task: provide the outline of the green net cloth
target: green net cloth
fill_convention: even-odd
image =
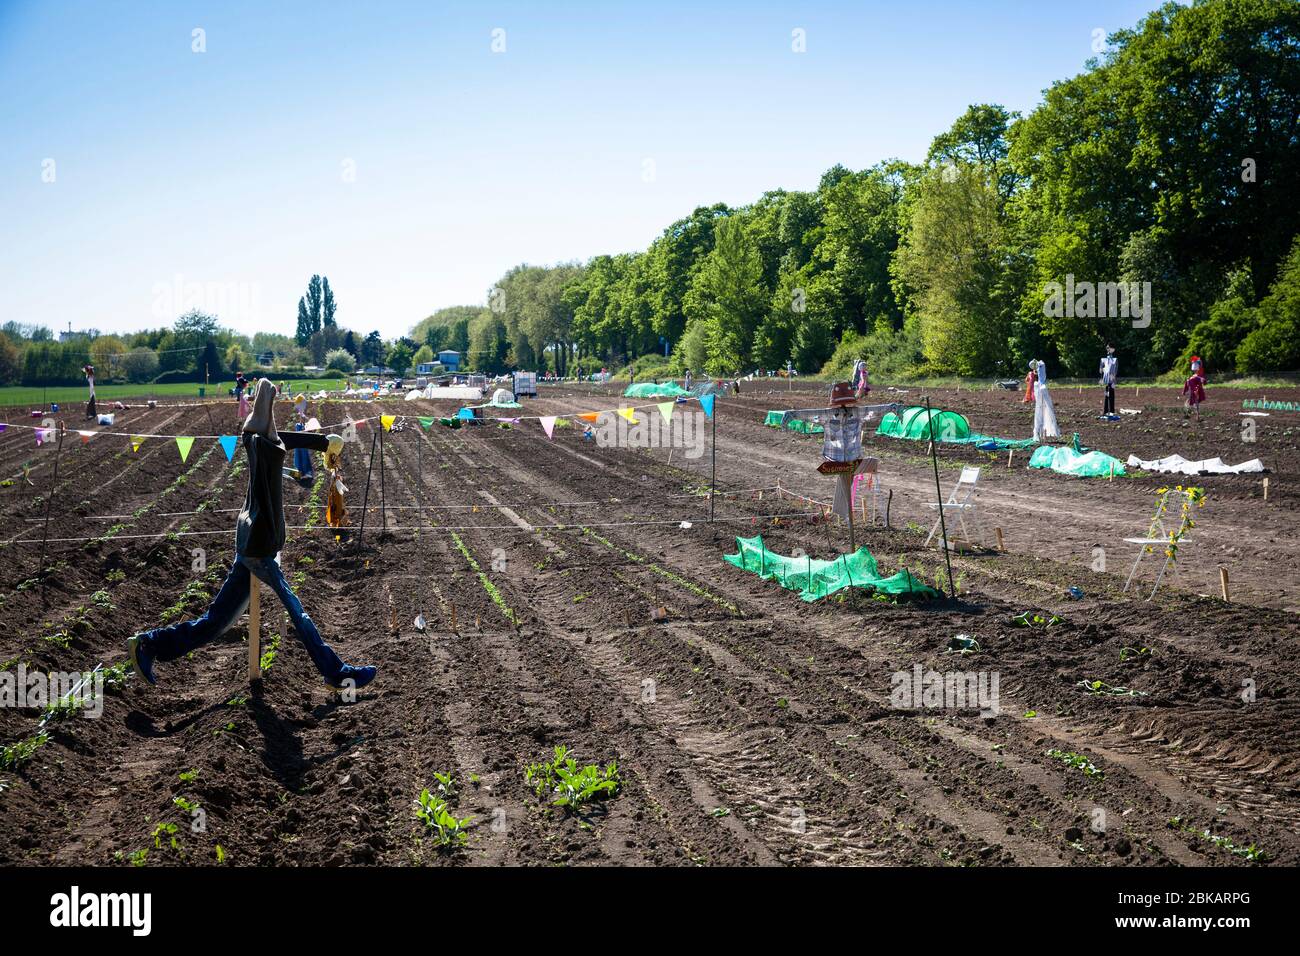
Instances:
[[[794,419],[787,426],[788,430],[804,434],[821,434],[825,431],[823,425],[811,423],[800,419]],[[764,424],[768,426],[780,428],[784,412],[780,410],[768,410]]]
[[[888,412],[882,418],[875,434],[891,437],[927,441],[931,438],[930,417],[933,417],[933,433],[936,440],[949,442],[964,441],[970,438],[971,434],[968,420],[960,414],[949,410],[933,409],[928,413],[924,407],[912,406],[901,409],[898,413]]]
[[[1040,446],[1030,458],[1029,467],[1050,469],[1063,474],[1082,477],[1109,477],[1112,466],[1114,475],[1125,475],[1125,467],[1118,459],[1095,450],[1081,454],[1072,447]]]
[[[736,537],[738,553],[723,556],[726,561],[738,568],[758,574],[763,578],[777,581],[784,588],[799,592],[802,600],[812,602],[847,587],[858,587],[889,594],[922,597],[940,597],[939,592],[921,582],[905,569],[889,577],[880,576],[875,559],[865,547],[832,560],[823,560],[782,556],[766,549],[761,536],[750,538]]]
[[[693,394],[672,381],[660,384],[652,383],[640,383],[629,385],[624,393],[624,397],[638,398],[675,397]]]

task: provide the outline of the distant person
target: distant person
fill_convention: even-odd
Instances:
[[[1025,391],[1022,399],[1022,403],[1030,403],[1034,401],[1035,384],[1037,376],[1035,364],[1031,361],[1029,370],[1025,378]]]
[[[1045,361],[1033,360],[1030,366],[1035,374],[1034,390],[1035,394],[1035,412],[1033,438],[1036,442],[1059,438],[1059,429],[1050,392],[1048,388]]]
[[[685,373],[684,382],[684,388],[689,391],[693,385],[693,375],[691,369],[688,368]]]
[[[1106,349],[1106,354],[1100,361],[1100,383],[1104,389],[1104,400],[1103,417],[1115,416],[1115,387],[1117,383],[1117,361],[1114,344],[1107,344]]]

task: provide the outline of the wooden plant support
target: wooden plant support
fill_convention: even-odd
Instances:
[[[248,614],[248,676],[250,684],[261,679],[260,660],[260,637],[261,611],[260,607],[261,581],[254,576],[250,575],[250,590]]]
[[[1263,480],[1263,499],[1266,503],[1268,499],[1269,483],[1269,478],[1265,477]]]
[[[1005,552],[1004,538],[1002,529],[999,526],[995,531],[998,549],[999,552]]]
[[[1228,571],[1225,567],[1221,566],[1218,568],[1220,580],[1222,597],[1225,602],[1230,602],[1229,579]]]

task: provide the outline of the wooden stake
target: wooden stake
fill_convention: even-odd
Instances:
[[[1219,570],[1222,597],[1225,602],[1230,602],[1229,583],[1229,577],[1227,569],[1220,565]]]
[[[1269,478],[1265,477],[1263,480],[1263,499],[1265,502],[1268,500],[1269,482]]]
[[[1001,528],[997,527],[995,531],[997,542],[999,552],[1005,552],[1005,548],[1003,532]]]
[[[259,579],[250,574],[250,590],[248,614],[248,678],[251,683],[261,679],[260,660],[260,603],[261,583]]]
[[[1009,471],[1012,467],[1012,464],[1014,452],[1014,448],[1008,448],[1008,463],[1007,467]]]
[[[1114,463],[1113,461],[1109,463],[1109,476],[1108,480],[1113,481],[1114,475]]]

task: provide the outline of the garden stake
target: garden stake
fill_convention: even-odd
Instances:
[[[60,427],[58,433],[55,458],[49,495],[47,496],[43,535],[38,574],[38,578],[43,572],[44,562],[48,537],[49,524],[52,502],[57,484],[58,465],[64,433],[64,429]]]
[[[364,531],[366,522],[368,497],[375,456],[375,444],[379,436],[372,434],[372,446],[370,460],[368,467],[365,491],[363,497],[361,525],[359,531],[357,540],[359,546],[364,536]]]
[[[948,540],[946,536],[946,525],[943,507],[943,501],[937,466],[937,456],[934,452],[934,438],[933,417],[929,397],[927,394],[926,401],[928,424],[930,435],[930,444],[942,537],[949,584],[951,594],[955,599],[955,588],[952,575],[950,554]]]
[[[382,529],[381,534],[386,532],[386,499],[384,469],[384,431],[386,430],[381,418],[378,429],[379,433],[380,483],[381,481],[381,513]]]
[[[999,552],[1005,552],[1005,548],[1002,529],[1000,527],[995,529]]]
[[[711,430],[711,457],[712,461],[711,468],[710,505],[710,523],[714,522],[714,494],[716,487],[716,429],[720,403],[715,396],[711,417],[712,421]]]
[[[248,615],[248,677],[250,684],[259,680],[261,676],[260,665],[260,604],[261,582],[257,577],[250,575],[250,589]]]
[[[1230,602],[1229,587],[1229,577],[1227,569],[1220,565],[1219,572],[1222,595],[1224,602]]]

